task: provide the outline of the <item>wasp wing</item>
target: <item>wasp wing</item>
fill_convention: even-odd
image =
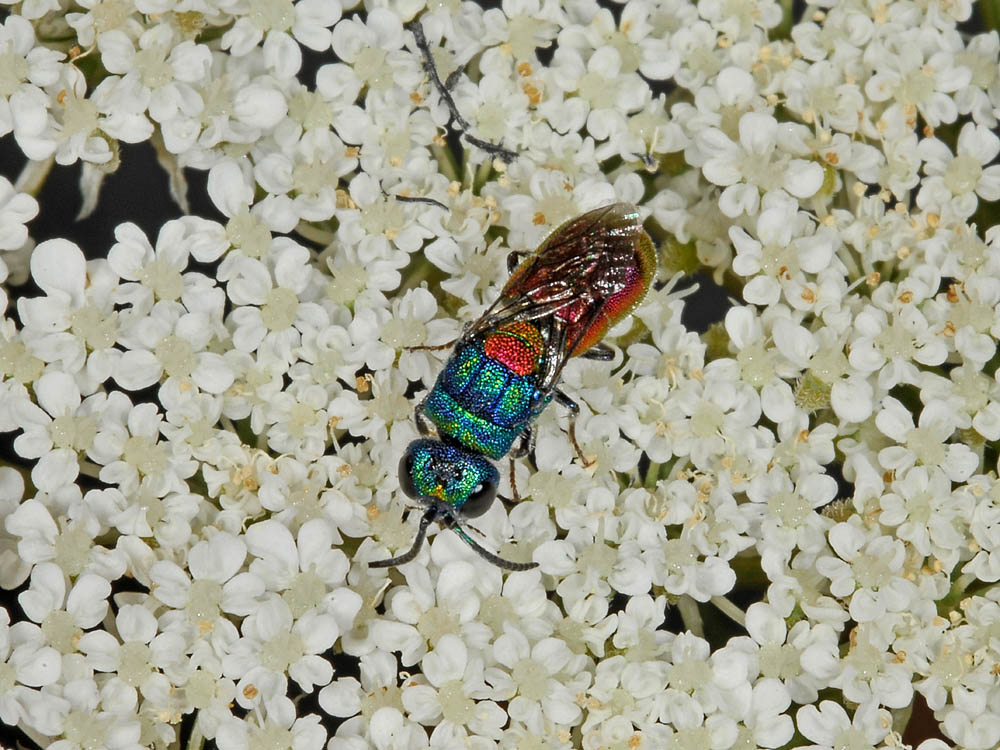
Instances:
[[[465,333],[468,338],[513,321],[547,319],[542,327],[549,332],[547,372],[552,373],[545,380],[554,383],[567,358],[583,353],[597,342],[609,326],[625,315],[644,294],[655,270],[655,249],[643,229],[638,210],[631,204],[617,203],[590,211],[561,225],[549,235],[539,248],[516,267],[497,300]],[[634,298],[626,308],[615,298],[627,293]],[[637,277],[644,279],[637,285]],[[630,287],[638,287],[630,294]]]

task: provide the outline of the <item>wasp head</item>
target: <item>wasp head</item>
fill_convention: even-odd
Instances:
[[[424,439],[411,442],[400,461],[398,475],[401,489],[407,496],[419,500],[426,505],[438,505],[444,515],[458,514],[466,518],[478,517],[487,511],[496,495],[499,483],[499,474],[495,466],[486,458],[456,446],[429,439]]]
[[[415,558],[424,540],[429,524],[439,519],[444,526],[452,530],[479,555],[493,564],[506,570],[521,571],[537,567],[536,563],[517,563],[501,558],[485,549],[462,528],[462,519],[478,517],[487,511],[496,496],[499,482],[499,474],[495,466],[486,458],[457,446],[430,439],[423,439],[411,442],[399,463],[399,479],[401,488],[409,497],[419,500],[426,508],[419,525],[413,545],[406,553],[390,559],[369,562],[369,567],[382,568],[406,564]]]

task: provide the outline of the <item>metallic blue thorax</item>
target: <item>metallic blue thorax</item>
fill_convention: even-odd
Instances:
[[[541,400],[538,387],[545,343],[538,329],[528,323],[519,322],[504,326],[484,337],[478,337],[454,351],[424,404],[424,413],[436,426],[442,439],[450,439],[473,451],[495,459],[501,458],[509,452],[514,441],[548,404],[552,396]]]

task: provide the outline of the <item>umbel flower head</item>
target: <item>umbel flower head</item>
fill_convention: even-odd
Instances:
[[[20,745],[58,750],[166,748],[533,750],[945,747],[986,750],[1000,746],[1000,466],[1000,227],[1000,52],[995,3],[806,3],[630,0],[626,2],[368,3],[334,1],[6,0],[0,18],[0,430],[6,435],[0,490],[0,715]],[[569,219],[616,202],[633,205],[659,256],[648,295],[612,326],[592,358],[570,357],[521,454],[497,463],[500,499],[463,516],[412,509],[397,468],[414,440],[442,438],[443,418],[414,420],[455,344],[499,297],[513,267]],[[580,242],[546,287],[514,283],[538,333],[573,324],[567,308],[538,311],[558,293],[589,311],[613,242],[600,224],[592,247]],[[168,177],[169,197],[129,183],[128,196],[165,208],[162,222],[126,214],[105,237],[50,219],[69,201],[57,180],[73,164],[80,174],[80,218],[108,209],[108,191],[144,153],[157,156],[145,173]]]

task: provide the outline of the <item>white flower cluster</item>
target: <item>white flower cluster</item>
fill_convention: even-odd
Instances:
[[[110,251],[27,237],[37,190],[0,176],[0,302],[0,429],[12,435],[11,461],[0,470],[0,587],[19,591],[15,607],[0,610],[0,720],[53,750],[190,747],[357,750],[725,749],[899,747],[917,692],[953,747],[989,750],[1000,744],[1000,377],[1000,231],[995,225],[1000,188],[1000,36],[966,31],[971,2],[815,0],[794,20],[776,0],[629,0],[610,9],[589,1],[504,0],[500,9],[464,2],[312,0],[0,0],[0,127],[31,161],[116,166],[119,145],[154,139],[167,162],[208,171],[208,193],[226,222],[190,217],[165,223],[155,237],[122,223]],[[477,558],[455,533],[437,532],[415,561],[387,573],[366,564],[408,548],[413,538],[395,472],[402,451],[417,435],[412,413],[441,368],[441,354],[408,347],[447,343],[498,294],[507,249],[529,250],[563,220],[616,199],[641,205],[667,280],[609,339],[620,353],[611,362],[572,361],[562,381],[582,409],[574,429],[589,465],[576,460],[558,405],[537,422],[537,467],[519,459],[514,477],[524,501],[508,512],[499,501],[475,523],[486,547],[540,568],[508,574]],[[676,272],[699,269],[730,291],[735,305],[705,334],[685,329]],[[446,92],[478,141],[517,152],[508,166],[474,143],[445,139],[453,113]],[[313,84],[302,81],[303,47],[324,57]],[[438,89],[410,23],[417,20],[445,91]]]

